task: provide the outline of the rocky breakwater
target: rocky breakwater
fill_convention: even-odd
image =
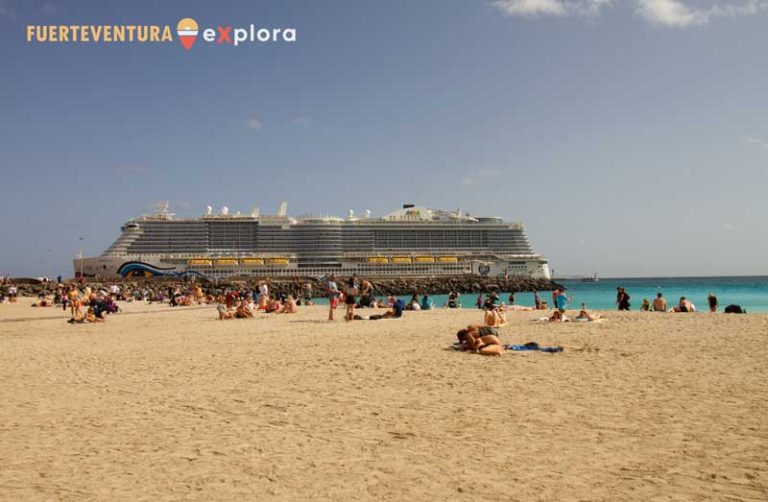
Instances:
[[[550,291],[561,286],[551,280],[517,276],[506,278],[492,278],[467,275],[463,276],[408,278],[385,278],[369,279],[377,295],[410,295],[414,293],[423,294],[447,294],[451,292],[463,293],[512,292]],[[108,288],[113,283],[120,285],[123,293],[145,288],[155,291],[165,291],[169,288],[187,290],[194,284],[166,278],[155,279],[126,280],[78,283],[80,287],[88,286],[95,291]],[[326,297],[326,282],[316,278],[270,278],[269,283],[270,292],[275,295],[297,294],[306,283],[312,284],[313,297]],[[264,279],[244,278],[200,283],[205,292],[218,292],[230,288],[255,291]],[[35,296],[42,293],[51,293],[57,290],[57,283],[46,283],[30,279],[17,279],[13,281],[22,296]],[[344,278],[337,278],[339,288],[343,287]],[[7,284],[0,287],[7,290]]]

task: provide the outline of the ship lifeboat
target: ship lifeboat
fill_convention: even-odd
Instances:
[[[220,266],[234,266],[238,265],[238,260],[235,258],[219,258],[214,261],[215,265]]]
[[[260,258],[255,258],[251,257],[249,258],[242,258],[239,262],[243,265],[257,266],[264,265],[264,259]]]
[[[458,257],[454,256],[442,256],[437,258],[440,263],[457,263],[458,261]]]
[[[419,263],[433,263],[435,262],[435,258],[431,256],[418,256],[413,259],[414,262]]]
[[[396,256],[391,259],[391,263],[399,263],[397,264],[404,263],[411,263],[412,261],[410,257],[408,257]]]
[[[211,266],[212,262],[212,260],[208,258],[193,258],[188,260],[187,264],[191,266]]]
[[[370,257],[366,260],[371,264],[384,264],[389,263],[389,262],[388,258],[384,257]]]
[[[273,265],[288,265],[289,261],[287,258],[277,257],[279,258],[269,258],[268,260],[268,264]]]

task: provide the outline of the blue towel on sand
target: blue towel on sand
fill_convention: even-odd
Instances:
[[[537,351],[553,353],[561,352],[564,350],[562,346],[543,347],[539,346],[536,342],[530,342],[523,345],[515,345],[509,344],[504,346],[505,349],[515,351]]]

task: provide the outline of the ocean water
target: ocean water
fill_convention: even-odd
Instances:
[[[768,276],[755,276],[753,277],[684,277],[662,278],[607,278],[595,283],[582,282],[578,280],[556,279],[558,283],[566,287],[570,309],[578,309],[583,302],[589,309],[604,310],[616,310],[616,287],[624,287],[630,296],[631,310],[639,310],[644,297],[652,302],[658,292],[662,292],[669,306],[676,305],[681,296],[685,296],[694,303],[698,311],[708,311],[707,297],[710,292],[714,293],[718,298],[721,310],[729,304],[739,304],[749,312],[768,312]],[[516,304],[530,306],[534,304],[533,293],[515,293]],[[477,295],[463,293],[461,300],[463,308],[475,308]],[[435,307],[443,306],[447,300],[447,295],[430,295]],[[552,303],[551,292],[540,292],[541,296],[551,307]],[[499,294],[503,302],[508,303],[509,292]],[[409,295],[400,298],[406,300],[411,299]]]

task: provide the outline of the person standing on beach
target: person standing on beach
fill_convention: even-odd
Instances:
[[[10,284],[10,285],[7,290],[8,295],[10,304],[11,303],[16,303],[17,299],[18,291],[17,287],[13,284]]]
[[[328,320],[333,322],[334,318],[334,310],[337,308],[339,296],[339,292],[338,287],[335,281],[335,276],[332,274],[329,278],[326,287],[327,292],[329,301],[329,316]]]
[[[630,311],[630,302],[629,304],[630,297],[623,287],[619,287],[617,290],[617,298],[618,310],[623,311],[621,310]]]
[[[356,274],[354,274],[347,280],[345,291],[345,306],[346,304],[345,320],[350,321],[354,320],[354,310],[356,302],[355,296],[358,292],[359,287]]]
[[[717,312],[718,306],[718,300],[716,296],[711,292],[710,292],[708,296],[708,300],[709,308],[710,312]]]
[[[513,291],[511,292],[510,293],[508,298],[509,304],[510,305],[515,305],[515,292]]]
[[[541,297],[538,291],[534,291],[534,300],[535,304],[534,306],[536,310],[540,310],[543,308],[542,303]]]
[[[267,284],[266,281],[259,283],[258,292],[259,290],[259,296],[258,303],[262,303],[262,299],[267,299],[269,294],[269,289]]]
[[[557,309],[561,314],[564,313],[567,308],[568,303],[568,299],[563,290],[557,289],[558,293],[555,299],[555,305]]]

